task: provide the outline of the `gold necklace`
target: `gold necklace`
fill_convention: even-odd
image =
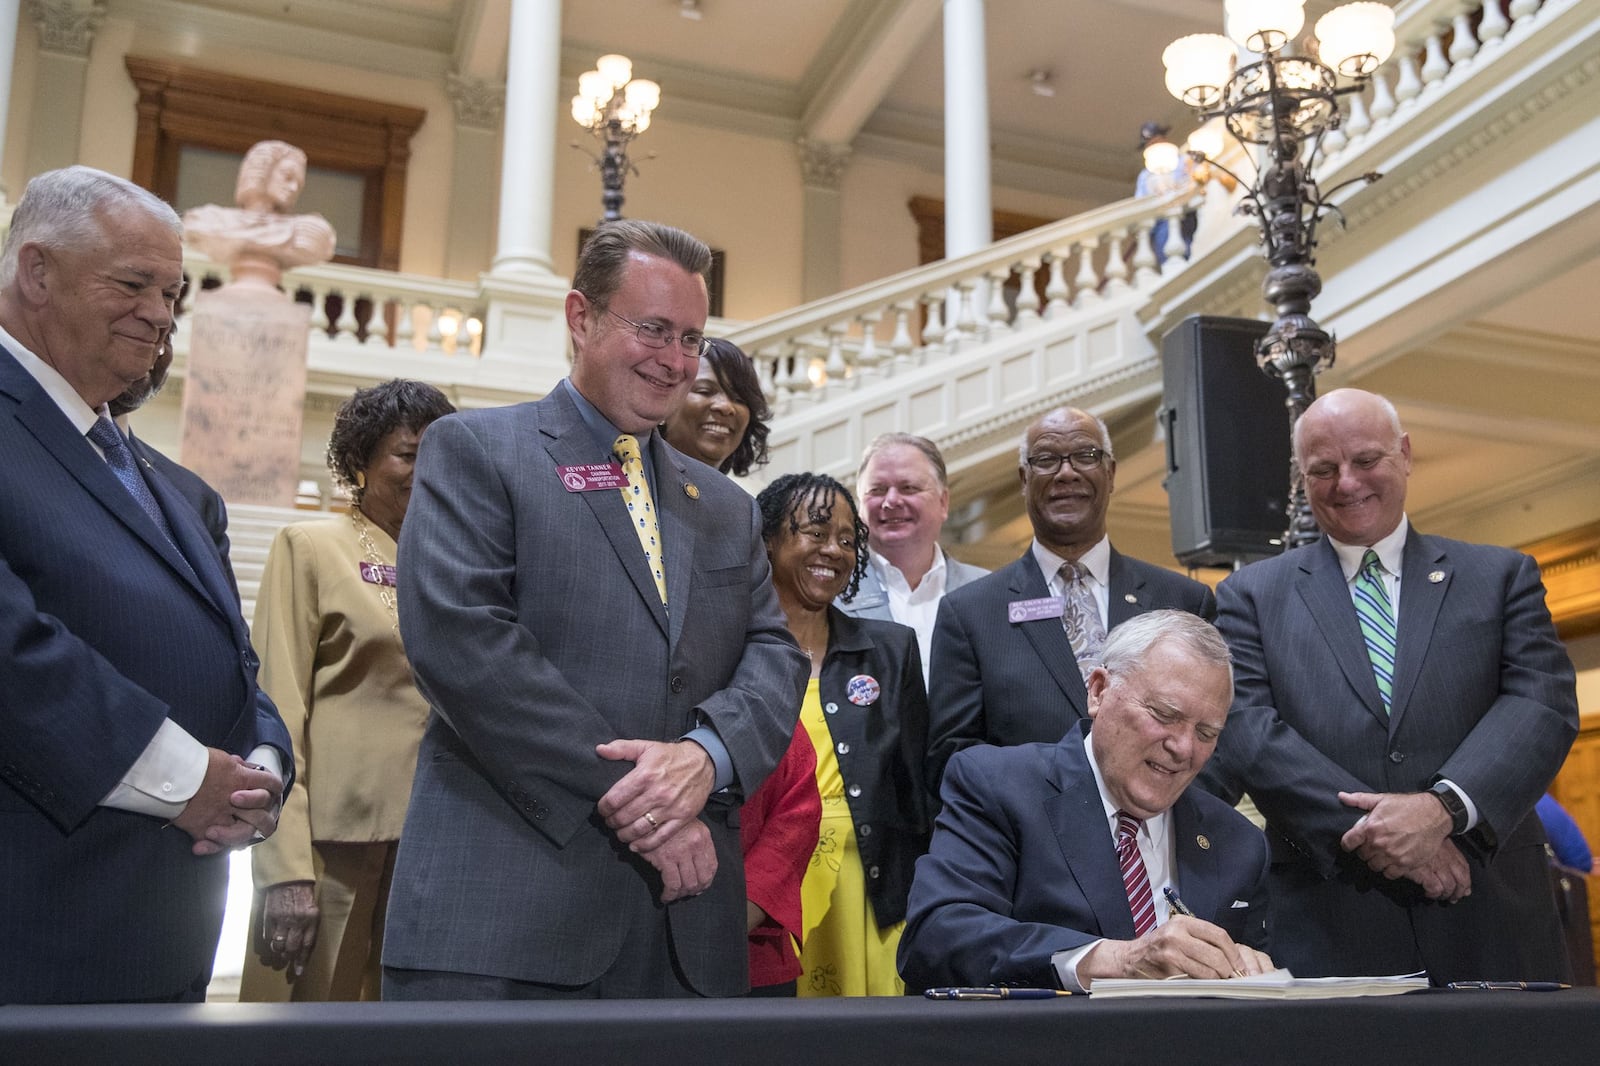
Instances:
[[[350,514],[368,561],[380,568],[394,569],[394,564],[387,563],[381,557],[371,536],[367,521],[358,507],[351,506]],[[391,628],[398,635],[398,616],[396,600],[390,586],[381,582],[376,582],[380,599],[390,613],[392,621]]]

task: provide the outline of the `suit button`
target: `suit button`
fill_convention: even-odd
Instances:
[[[675,694],[681,693],[685,687],[685,683],[683,679],[680,675],[674,675],[670,680],[669,685],[670,691]]]
[[[241,657],[244,664],[247,669],[253,671],[257,669],[259,665],[259,660],[251,648],[247,647],[241,650]]]
[[[838,710],[838,705],[834,702],[828,702],[824,708],[826,714],[835,714]]]
[[[858,836],[861,838],[866,838],[871,836],[872,832],[872,827],[868,824],[862,824],[858,830]]]
[[[879,878],[880,874],[879,866],[873,865],[868,868],[867,872],[869,879],[875,880]]]
[[[857,784],[853,784],[848,787],[847,792],[851,798],[859,798],[862,793],[861,787]]]
[[[847,755],[850,751],[850,745],[846,742],[841,741],[836,746],[836,750],[839,755]]]
[[[1404,753],[1397,751],[1391,751],[1388,756],[1390,763],[1398,764],[1402,763],[1406,757]]]

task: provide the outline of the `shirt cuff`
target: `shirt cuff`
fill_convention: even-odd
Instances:
[[[198,791],[203,781],[209,759],[206,747],[170,719],[165,719],[145,749],[116,786],[100,801],[100,805],[169,820],[176,818]]]
[[[1070,950],[1058,951],[1052,955],[1051,962],[1062,989],[1073,992],[1084,992],[1088,991],[1079,979],[1077,968],[1085,956],[1102,941],[1098,939]]]
[[[1478,810],[1469,795],[1457,784],[1449,779],[1441,778],[1439,783],[1448,785],[1462,801],[1467,813],[1466,832],[1476,827],[1480,819]]]
[[[712,792],[721,791],[729,787],[735,779],[731,759],[725,744],[709,725],[701,725],[684,735],[681,739],[694,741],[702,747],[710,757],[714,765],[715,777]]]

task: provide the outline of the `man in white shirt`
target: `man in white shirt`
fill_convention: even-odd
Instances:
[[[880,435],[867,447],[858,470],[856,486],[861,515],[869,531],[869,566],[853,599],[836,603],[844,613],[857,617],[891,620],[912,628],[917,635],[925,682],[930,678],[932,636],[939,603],[945,595],[989,572],[947,556],[938,542],[949,508],[948,477],[943,457],[936,445],[925,437],[899,432]]]
[[[74,167],[33,178],[19,203],[0,260],[0,505],[0,878],[7,900],[0,912],[0,1002],[188,1001],[203,998],[220,930],[227,876],[226,850],[273,832],[290,757],[290,740],[274,707],[256,685],[257,661],[216,549],[195,511],[161,473],[139,460],[110,418],[106,403],[151,370],[169,329],[182,278],[181,226],[170,208],[142,188],[89,167]]]
[[[969,745],[1054,742],[1087,713],[1085,678],[1096,662],[1107,631],[1137,614],[1161,608],[1183,609],[1209,620],[1215,614],[1215,600],[1207,586],[1174,572],[1119,554],[1108,540],[1106,514],[1114,487],[1116,464],[1108,429],[1097,417],[1072,407],[1049,411],[1027,428],[1019,449],[1018,474],[1035,538],[1018,561],[946,595],[939,608],[931,652],[929,753],[926,771],[929,787],[935,791],[949,755]]]
[[[1060,741],[1001,748],[980,745],[957,753],[948,766],[931,848],[918,862],[897,962],[909,988],[936,985],[1013,985],[1087,991],[1098,977],[1223,977],[1268,972],[1267,845],[1260,831],[1218,799],[1189,785],[1210,756],[1225,725],[1232,686],[1227,647],[1210,624],[1186,612],[1162,609],[1125,622],[1112,633],[1088,679],[1088,721],[1075,724]]]

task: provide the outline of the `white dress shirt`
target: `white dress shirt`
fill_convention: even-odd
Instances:
[[[1108,618],[1110,545],[1108,536],[1102,538],[1076,561],[1087,571],[1087,583],[1098,608],[1102,625],[1109,634],[1110,628]],[[1066,582],[1061,575],[1060,568],[1068,561],[1046,548],[1036,538],[1032,543],[1033,555],[1045,578],[1049,594],[1056,597],[1065,597],[1067,593]]]
[[[929,682],[931,656],[931,642],[939,604],[945,592],[948,569],[943,550],[935,543],[933,563],[915,589],[911,587],[903,572],[885,557],[875,552],[870,552],[870,565],[876,570],[885,590],[892,618],[898,623],[912,628],[916,632],[925,685]]]

